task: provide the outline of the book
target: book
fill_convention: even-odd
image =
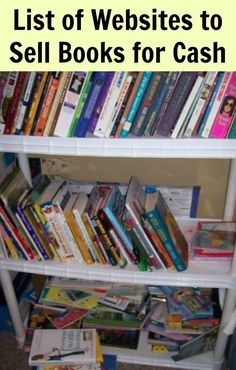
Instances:
[[[125,121],[120,134],[120,137],[123,138],[127,137],[129,133],[140,105],[151,78],[152,74],[152,72],[143,72],[142,78],[139,85],[131,105],[127,116],[126,121]]]
[[[47,364],[63,364],[72,365],[80,363],[82,364],[87,363],[95,363],[102,360],[102,355],[97,356],[97,347],[99,343],[96,338],[96,331],[93,329],[59,329],[55,330],[51,329],[36,329],[34,332],[32,344],[29,356],[29,365],[31,366]]]
[[[141,239],[143,243],[143,247],[147,253],[152,264],[156,269],[160,268],[167,269],[163,261],[146,233],[142,225],[142,219],[145,207],[146,194],[142,186],[138,180],[136,176],[132,176],[129,184],[128,189],[125,200],[125,206],[128,212],[125,217],[129,227],[133,228],[134,226],[137,230],[137,232]]]
[[[156,233],[157,233],[167,252],[172,260],[177,270],[181,271],[185,270],[188,266],[188,244],[178,224],[166,202],[163,197],[160,191],[155,192],[147,194],[145,204],[145,217],[148,219]]]
[[[211,110],[207,118],[204,126],[201,130],[201,137],[207,138],[210,134],[211,129],[221,104],[229,81],[230,81],[232,74],[232,72],[225,72],[221,81],[220,86],[217,87],[217,92],[215,96],[214,101],[212,104]]]
[[[89,123],[96,106],[100,94],[101,94],[103,86],[107,77],[107,73],[105,72],[96,72],[93,79],[92,84],[89,91],[80,117],[77,123],[76,130],[75,128],[74,136],[79,137],[85,137],[87,133]]]
[[[120,71],[122,72],[115,72],[114,76],[109,89],[98,120],[94,131],[94,135],[100,137],[104,137],[108,128],[110,124],[110,120],[117,100],[128,72],[124,72]]]
[[[214,327],[193,339],[180,346],[178,353],[179,354],[172,355],[172,357],[174,361],[178,361],[188,357],[198,355],[196,354],[201,354],[205,352],[210,351],[214,349],[217,335],[220,326],[216,326]]]
[[[171,136],[172,131],[182,110],[186,100],[193,87],[195,81],[197,77],[197,72],[182,72],[179,77],[176,85],[171,96],[167,107],[160,121],[156,126],[156,131],[157,135],[160,135],[166,137]]]
[[[225,138],[227,135],[227,133],[233,119],[236,107],[236,72],[233,72],[231,77],[226,88],[222,103],[221,104],[218,112],[211,129],[210,133],[210,137],[219,138]]]
[[[79,101],[84,84],[87,74],[86,72],[73,72],[72,76],[71,74],[69,85],[66,93],[64,99],[57,121],[56,126],[53,133],[54,136],[59,136],[64,137],[68,136],[69,131],[70,127],[78,102]]]
[[[142,136],[146,128],[149,118],[153,112],[154,106],[157,100],[167,76],[167,72],[154,72],[152,75],[149,83],[139,108],[130,131],[133,135],[138,136]]]
[[[110,329],[112,328],[107,329],[99,328],[97,330],[101,344],[102,346],[115,347],[127,349],[132,349],[134,350],[138,348],[139,339],[140,335],[140,331],[138,330],[126,330],[121,328],[115,329]]]

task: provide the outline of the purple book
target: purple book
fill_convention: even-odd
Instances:
[[[176,86],[173,92],[167,108],[157,128],[156,134],[166,137],[170,136],[173,129],[177,121],[177,119],[189,94],[198,75],[198,72],[182,72],[179,78]]]
[[[104,103],[109,89],[114,76],[114,72],[107,72],[103,86],[99,96],[90,121],[88,128],[88,132],[93,133],[95,129],[98,119]]]

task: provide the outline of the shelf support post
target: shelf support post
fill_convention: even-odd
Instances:
[[[29,185],[32,187],[32,181],[30,169],[29,161],[28,157],[26,153],[18,153],[18,159],[19,165]]]
[[[13,325],[16,334],[16,338],[19,348],[22,348],[24,343],[25,336],[25,332],[20,314],[18,304],[15,293],[11,278],[8,270],[1,268],[0,271],[0,279],[2,287],[7,304]]]

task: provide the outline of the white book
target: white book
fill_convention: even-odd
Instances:
[[[88,363],[97,363],[97,358],[96,353],[97,349],[96,340],[96,329],[36,329],[34,332],[29,358],[29,366],[46,365],[74,365],[79,363],[83,364]]]
[[[93,134],[96,136],[100,137],[104,137],[111,117],[117,100],[121,91],[124,82],[128,72],[116,72],[113,78],[111,85],[109,89],[102,109],[97,123]]]
[[[219,109],[226,90],[228,83],[230,80],[232,73],[233,72],[226,72],[224,77],[220,88],[218,92],[214,102],[211,110],[208,117],[204,128],[201,136],[205,138],[207,138],[209,135],[216,116]]]
[[[183,126],[185,122],[185,120],[187,125],[188,121],[186,121],[186,117],[187,117],[189,111],[194,103],[195,100],[198,95],[200,89],[204,80],[204,77],[200,75],[199,75],[196,80],[190,94],[178,119],[173,131],[171,135],[172,138],[176,138],[181,135],[179,134],[184,131],[185,128]]]
[[[82,92],[86,77],[88,73],[86,72],[74,72],[71,77],[70,83],[61,109],[53,135],[63,137],[67,137],[77,105],[79,101]]]
[[[198,120],[204,107],[213,85],[217,75],[217,72],[207,72],[202,89],[200,96],[192,114],[184,133],[185,138],[186,137],[191,137],[193,133]]]

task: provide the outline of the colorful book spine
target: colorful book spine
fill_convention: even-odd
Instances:
[[[196,133],[199,125],[202,114],[203,111],[204,113],[204,108],[206,108],[212,89],[213,91],[214,84],[216,80],[217,74],[217,72],[207,72],[206,77],[205,75],[204,83],[202,87],[201,93],[193,111],[191,117],[185,130],[184,135],[185,137],[189,137],[194,136],[194,133]]]
[[[213,104],[211,110],[207,119],[204,127],[202,131],[201,137],[208,138],[213,124],[216,116],[219,110],[221,104],[229,81],[232,75],[232,72],[225,72],[224,75],[221,85],[217,93]]]
[[[80,117],[78,121],[74,136],[79,137],[85,137],[87,133],[89,123],[95,109],[99,96],[100,95],[107,76],[107,72],[96,72],[90,89],[86,100]]]
[[[4,95],[1,101],[0,110],[0,134],[3,134],[5,129],[5,122],[7,114],[8,109],[13,95],[17,79],[18,75],[18,72],[9,72],[9,74],[7,76],[6,86],[4,88]],[[2,83],[3,81],[3,76],[2,78]]]
[[[26,115],[33,97],[33,93],[35,85],[36,77],[36,72],[31,72],[28,79],[27,85],[25,89],[24,95],[19,105],[19,106],[15,122],[15,132],[16,134],[20,134]]]
[[[113,78],[115,73],[113,72],[107,72],[107,77],[103,86],[102,91],[99,97],[97,104],[90,121],[88,128],[88,132],[92,134],[93,134],[95,130],[99,120],[100,115],[102,114],[102,110],[104,105],[110,88],[112,83]]]
[[[7,113],[5,124],[4,134],[11,134],[12,130],[13,129],[17,111],[18,107],[20,103],[22,93],[24,86],[25,81],[27,74],[26,72],[19,72],[14,91],[9,107]]]
[[[195,72],[183,72],[180,76],[172,94],[169,103],[163,116],[159,123],[159,124],[156,130],[157,135],[160,135],[166,137],[170,136],[184,105],[189,94],[199,73]]]
[[[199,75],[196,80],[192,89],[181,112],[176,124],[172,133],[171,136],[173,138],[181,137],[183,132],[185,131],[186,126],[188,123],[188,116],[189,112],[193,110],[197,102],[199,95],[200,95],[201,87],[204,81],[204,77],[201,75]]]
[[[163,84],[166,78],[167,74],[168,73],[160,72],[154,72],[150,80],[149,84],[147,88],[140,106],[137,113],[135,117],[135,119],[130,131],[136,136],[140,136],[143,135],[146,125],[148,121],[149,117],[153,111],[153,108],[157,99],[159,95]]]
[[[161,92],[153,108],[153,111],[148,121],[146,130],[145,131],[145,135],[150,136],[154,136],[158,127],[159,124],[167,108],[172,95],[177,83],[180,76],[180,72],[170,72]]]
[[[124,82],[127,75],[127,72],[116,72],[114,76],[109,90],[105,101],[94,132],[94,135],[100,137],[104,137],[107,129],[117,100],[121,90]]]
[[[40,113],[35,132],[34,133],[35,136],[42,136],[43,134],[44,129],[46,125],[47,121],[53,102],[55,96],[58,88],[61,74],[61,72],[54,72],[51,81],[48,87],[48,90],[43,103],[42,109]]]
[[[74,72],[71,77],[69,86],[65,96],[63,104],[59,115],[53,135],[56,136],[64,137],[68,136],[69,131],[70,127],[78,102],[79,101],[87,73],[85,72]]]
[[[214,121],[212,128],[210,132],[210,137],[217,138],[225,138],[232,122],[234,115],[236,107],[236,72],[233,72],[230,80],[227,86],[222,103],[220,107],[220,109]]]
[[[27,218],[23,210],[19,204],[17,204],[16,207],[16,211],[18,218],[18,220],[21,219],[27,231],[27,233],[32,243],[35,247],[35,248],[38,252],[39,256],[44,260],[49,260],[49,257],[36,233],[35,232],[31,224]]]
[[[41,72],[37,73],[34,91],[34,94],[31,106],[29,111],[28,116],[25,121],[22,128],[22,132],[26,135],[30,135],[31,131],[36,115],[37,110],[46,81],[47,80],[48,72]]]
[[[185,263],[179,254],[179,253],[174,244],[163,221],[161,217],[156,209],[153,210],[148,212],[145,215],[148,220],[159,237],[163,245],[170,257],[174,264],[177,271],[182,271],[186,270],[187,267]]]
[[[231,126],[229,130],[228,136],[226,136],[230,139],[235,139],[236,137],[236,115],[235,115]]]
[[[129,133],[135,118],[135,116],[138,110],[146,90],[150,81],[152,74],[152,72],[144,72],[139,86],[136,94],[130,108],[128,115],[121,132],[120,137],[123,138],[127,137]]]

